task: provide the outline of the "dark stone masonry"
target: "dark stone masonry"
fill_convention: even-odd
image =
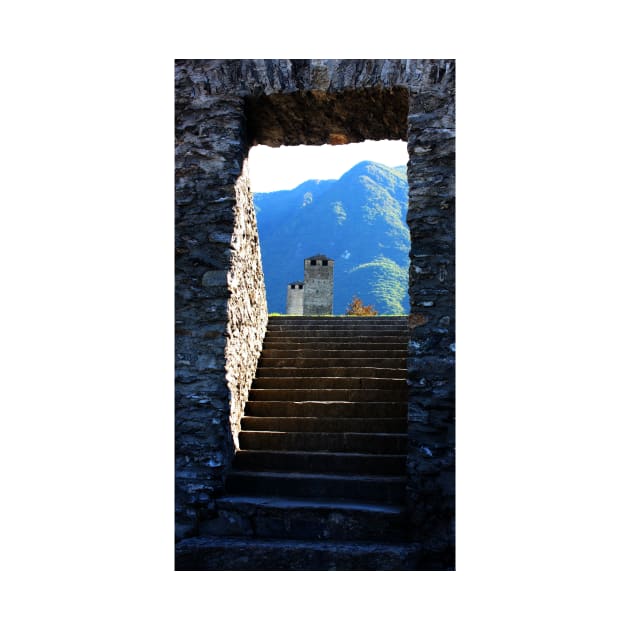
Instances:
[[[177,60],[175,64],[176,316],[176,539],[183,544],[203,531],[205,522],[215,517],[236,448],[241,420],[267,326],[267,309],[256,223],[248,177],[247,154],[252,145],[341,144],[369,139],[404,139],[408,142],[409,224],[411,240],[409,287],[410,302],[408,359],[408,438],[406,504],[414,539],[433,551],[433,568],[454,568],[455,518],[455,64],[454,60]]]

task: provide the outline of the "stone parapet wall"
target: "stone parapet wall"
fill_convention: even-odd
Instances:
[[[235,446],[238,447],[238,434],[250,387],[256,372],[258,360],[261,352],[268,319],[266,297],[254,204],[245,167],[245,174],[238,179],[236,187],[237,196],[235,210],[235,220],[231,246],[232,254],[228,282],[229,289],[227,339],[225,351],[226,367],[226,378],[230,392],[230,425]]]

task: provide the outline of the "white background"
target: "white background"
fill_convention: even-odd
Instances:
[[[114,2],[103,5],[63,2],[7,4],[2,10],[2,224],[1,228],[3,395],[1,440],[3,628],[127,628],[204,626],[280,628],[627,628],[628,513],[627,300],[627,160],[626,23],[619,3],[471,3],[359,6],[323,2],[289,10],[290,5]],[[452,573],[258,574],[173,573],[173,62],[173,58],[457,57],[457,571]]]

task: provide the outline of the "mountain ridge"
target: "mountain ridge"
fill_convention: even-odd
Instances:
[[[336,180],[308,180],[289,190],[254,194],[269,311],[285,313],[287,285],[303,273],[303,259],[321,252],[335,260],[333,314],[343,314],[355,294],[366,304],[372,304],[380,314],[403,314],[409,311],[407,290],[410,240],[405,218],[408,204],[408,189],[405,166],[391,167],[371,161],[361,161]]]

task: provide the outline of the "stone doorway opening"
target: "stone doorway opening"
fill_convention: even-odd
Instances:
[[[307,89],[287,93],[253,94],[242,98],[244,121],[240,120],[243,162],[246,162],[251,147],[261,144],[271,147],[327,144],[336,145],[360,142],[367,140],[407,140],[407,126],[410,98],[409,89],[398,86],[391,87],[375,86],[374,87],[327,92]],[[263,273],[260,257],[260,244],[247,167],[239,169],[236,181],[238,217],[230,241],[232,271],[228,274],[228,322],[226,350],[226,378],[230,394],[230,441],[226,444],[222,461],[229,465],[232,455],[239,445],[240,419],[243,415],[248,394],[256,369],[268,316]]]
[[[452,565],[454,538],[454,368],[455,294],[454,290],[455,132],[455,60],[201,60],[175,60],[176,158],[176,517],[178,538],[194,537],[199,525],[214,508],[233,450],[234,420],[258,356],[267,313],[262,272],[253,265],[258,247],[243,166],[250,147],[262,143],[270,146],[353,142],[368,139],[403,138],[408,143],[409,225],[411,240],[409,276],[410,312],[407,369],[409,385],[407,503],[419,537]]]

